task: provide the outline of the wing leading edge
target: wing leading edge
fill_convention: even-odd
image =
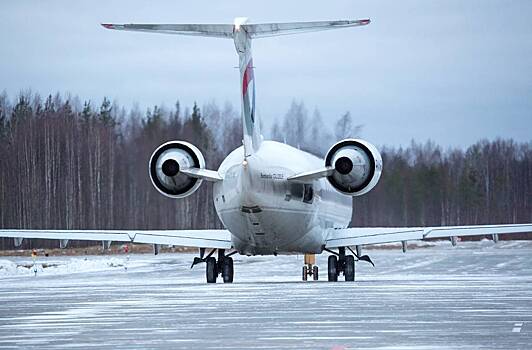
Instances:
[[[363,228],[330,229],[326,241],[326,248],[333,248],[350,246],[363,245],[398,242],[414,240],[420,240],[432,238],[447,238],[461,236],[476,236],[502,234],[523,233],[527,233],[532,232],[532,224],[510,224],[506,225],[486,225],[464,226],[421,227],[415,227],[411,228],[403,227]]]
[[[224,230],[139,230],[135,231],[123,230],[38,230],[0,229],[0,237],[27,238],[73,240],[113,241],[137,243],[160,244],[205,248],[228,249],[232,247],[230,231]]]

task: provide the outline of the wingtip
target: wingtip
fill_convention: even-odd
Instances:
[[[371,23],[371,21],[368,17],[368,19],[364,19],[360,21],[360,24],[365,25],[367,25]]]
[[[101,23],[101,26],[107,29],[115,29],[113,24],[103,23]]]

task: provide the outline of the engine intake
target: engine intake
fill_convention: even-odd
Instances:
[[[380,178],[382,170],[382,158],[376,147],[366,141],[355,139],[346,139],[337,143],[328,151],[325,159],[327,167],[334,167],[334,173],[326,178],[336,190],[344,194],[352,196],[357,196],[362,195],[370,191],[378,182]]]
[[[205,166],[205,160],[200,150],[192,144],[182,141],[170,141],[158,147],[151,156],[149,163],[149,170],[152,183],[157,190],[164,195],[171,198],[183,198],[188,196],[195,192],[201,184],[202,180],[194,178],[182,173],[180,169],[199,168],[203,169]]]

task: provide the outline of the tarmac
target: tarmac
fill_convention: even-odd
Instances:
[[[464,243],[454,248],[447,242],[402,253],[399,248],[380,250],[365,250],[376,264],[375,268],[364,262],[357,263],[356,282],[326,283],[326,254],[319,255],[320,281],[300,282],[303,256],[235,257],[235,284],[205,284],[204,264],[190,269],[192,254],[133,255],[129,256],[39,257],[37,276],[33,274],[30,257],[0,258],[0,349],[73,349],[150,349],[154,348],[191,349],[465,349],[532,349],[532,242],[482,242]]]

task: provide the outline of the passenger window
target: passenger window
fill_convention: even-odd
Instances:
[[[304,184],[304,189],[303,202],[308,203],[312,203],[314,195],[314,193],[312,185],[308,184]]]

